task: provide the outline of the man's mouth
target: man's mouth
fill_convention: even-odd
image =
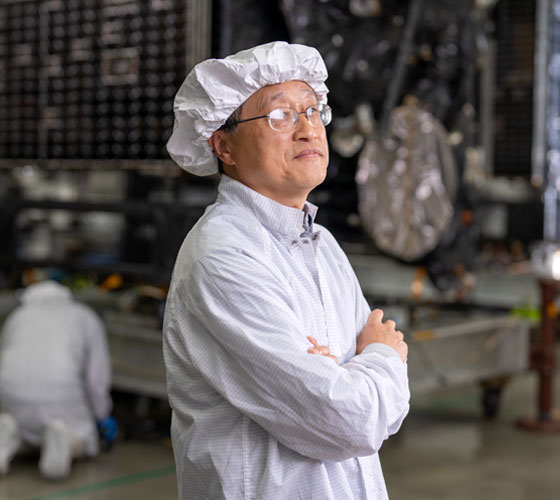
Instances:
[[[296,159],[317,156],[323,156],[322,152],[318,149],[312,148],[310,149],[306,149],[302,151],[295,156]]]

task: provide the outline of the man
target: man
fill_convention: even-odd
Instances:
[[[30,285],[21,295],[21,305],[10,314],[5,322],[0,340],[0,474],[7,474],[12,459],[18,451],[31,447],[40,448],[39,470],[46,479],[62,479],[70,475],[72,458],[97,455],[99,448],[99,436],[95,426],[114,435],[116,423],[109,414],[112,406],[110,395],[110,360],[103,323],[89,307],[74,301],[70,289],[60,284],[49,280]]]
[[[177,470],[179,496],[183,499],[291,499],[314,500],[385,499],[387,494],[377,453],[383,441],[398,430],[410,406],[406,364],[407,347],[392,321],[382,322],[382,310],[370,312],[347,258],[328,230],[313,222],[318,208],[306,201],[309,192],[324,180],[329,160],[325,126],[330,120],[330,109],[326,104],[326,67],[317,50],[309,47],[276,42],[246,50],[222,60],[207,60],[194,67],[175,98],[175,130],[167,146],[172,157],[183,167],[196,175],[218,172],[216,156],[224,168],[217,198],[187,236],[178,256],[166,306],[164,348],[169,398],[173,413],[171,432]]]

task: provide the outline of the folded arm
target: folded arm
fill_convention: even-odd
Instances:
[[[190,358],[209,384],[230,403],[264,428],[280,442],[299,453],[319,460],[342,460],[350,457],[368,455],[376,452],[387,437],[398,429],[408,410],[409,393],[406,367],[395,350],[385,345],[372,342],[346,364],[338,365],[324,356],[314,356],[308,352],[310,345],[306,334],[292,307],[294,298],[286,278],[271,271],[270,267],[239,250],[225,250],[204,258],[195,265],[189,278],[179,283],[172,304],[175,318],[187,318],[186,322],[175,320],[170,326],[178,337],[185,337]],[[191,331],[201,332],[201,326],[205,334],[188,339]],[[351,336],[355,332],[341,332]]]

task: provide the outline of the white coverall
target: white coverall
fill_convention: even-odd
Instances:
[[[217,200],[192,229],[179,252],[166,307],[164,331],[164,351],[169,399],[173,412],[171,434],[177,469],[179,497],[183,500],[388,500],[377,450],[389,436],[397,432],[409,409],[407,366],[390,346],[373,343],[356,356],[356,340],[371,312],[348,260],[330,232],[316,223],[303,235],[304,212],[278,203],[223,175]],[[338,357],[339,365],[329,358],[309,353],[309,334]],[[313,219],[317,208],[307,203],[309,213]]]
[[[22,440],[32,445],[40,445],[44,425],[56,419],[62,420],[66,426],[82,444],[82,454],[92,456],[98,453],[99,447],[96,420],[108,417],[112,407],[110,395],[110,359],[104,325],[98,316],[88,307],[74,300],[69,289],[51,280],[29,286],[21,296],[22,304],[10,314],[4,325],[0,342],[0,411],[11,414],[19,424]]]

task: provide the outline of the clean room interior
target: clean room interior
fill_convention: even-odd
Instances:
[[[192,67],[209,58],[220,58],[259,44],[279,40],[316,47],[326,64],[332,121],[326,128],[330,159],[325,181],[312,191],[308,200],[319,207],[315,221],[329,229],[345,252],[370,307],[384,310],[384,318],[394,321],[408,345],[409,412],[399,432],[383,443],[379,455],[390,500],[560,499],[560,426],[557,354],[560,265],[559,189],[560,105],[558,61],[560,57],[560,1],[554,0],[299,0],[95,0],[3,0],[0,11],[0,324],[20,305],[26,286],[49,279],[67,286],[78,302],[92,309],[103,324],[110,361],[111,417],[118,427],[110,440],[100,432],[98,455],[73,461],[70,475],[53,481],[41,476],[36,448],[17,455],[0,481],[0,499],[178,499],[162,335],[165,308],[177,253],[187,233],[216,198],[220,174],[197,176],[178,168],[165,147],[174,129],[174,97]],[[22,373],[34,371],[22,361]]]

